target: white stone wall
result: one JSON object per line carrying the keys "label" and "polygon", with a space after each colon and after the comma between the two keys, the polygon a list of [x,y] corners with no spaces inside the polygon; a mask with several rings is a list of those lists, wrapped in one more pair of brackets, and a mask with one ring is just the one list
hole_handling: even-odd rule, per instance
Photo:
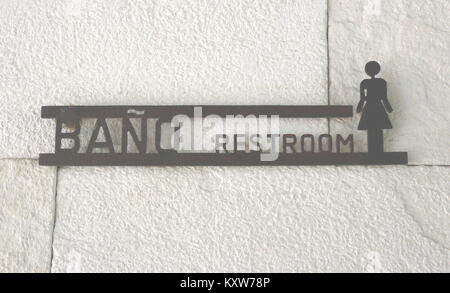
{"label": "white stone wall", "polygon": [[[262,0],[190,0],[186,1],[106,0],[1,0],[0,9],[0,272],[222,272],[450,272],[450,114],[449,90],[450,0]],[[388,81],[389,97],[394,109],[391,118],[395,128],[385,133],[388,150],[409,152],[410,166],[346,167],[103,167],[39,167],[36,160],[39,153],[53,151],[54,122],[40,119],[40,107],[44,105],[195,104],[357,104],[359,97],[359,82],[365,78],[364,64],[371,59],[381,61],[383,78]],[[365,134],[356,130],[358,116],[352,119],[314,121],[299,119],[298,125],[315,133],[354,133],[359,150],[365,150]]]}

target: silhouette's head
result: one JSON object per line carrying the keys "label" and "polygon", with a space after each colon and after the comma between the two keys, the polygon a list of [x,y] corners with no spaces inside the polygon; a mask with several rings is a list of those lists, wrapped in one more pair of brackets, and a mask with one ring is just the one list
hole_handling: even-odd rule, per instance
{"label": "silhouette's head", "polygon": [[375,61],[371,61],[367,63],[365,67],[365,71],[370,77],[374,77],[379,73],[381,68],[379,63]]}

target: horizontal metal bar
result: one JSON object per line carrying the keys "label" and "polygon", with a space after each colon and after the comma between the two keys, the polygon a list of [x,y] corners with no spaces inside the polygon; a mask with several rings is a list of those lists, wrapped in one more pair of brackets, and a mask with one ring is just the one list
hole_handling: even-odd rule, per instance
{"label": "horizontal metal bar", "polygon": [[353,109],[351,105],[305,105],[301,106],[295,105],[177,105],[155,106],[137,106],[130,105],[126,106],[43,106],[41,110],[41,118],[63,118],[67,116],[82,118],[96,118],[100,117],[115,118],[123,117],[129,115],[136,116],[142,116],[167,119],[171,119],[174,115],[183,114],[192,117],[194,114],[194,107],[202,107],[202,113],[203,117],[214,114],[223,117],[227,115],[277,115],[281,118],[344,118],[353,116]]}
{"label": "horizontal metal bar", "polygon": [[387,165],[408,164],[407,152],[388,152],[375,154],[363,153],[293,153],[289,154],[281,153],[276,161],[261,161],[260,153],[247,153],[241,152],[224,154],[208,153],[186,153],[182,154],[173,152],[175,153],[145,154],[106,154],[102,153],[94,154],[40,154],[39,159],[39,164],[46,166],[249,166],[314,165]]}

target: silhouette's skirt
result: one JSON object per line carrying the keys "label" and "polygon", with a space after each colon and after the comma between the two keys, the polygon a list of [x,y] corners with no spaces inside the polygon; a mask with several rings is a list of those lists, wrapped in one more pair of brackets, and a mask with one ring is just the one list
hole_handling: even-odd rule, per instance
{"label": "silhouette's skirt", "polygon": [[363,109],[361,119],[358,126],[358,130],[379,129],[392,129],[392,125],[388,117],[388,115],[384,107],[381,103],[381,100],[376,102],[368,102]]}

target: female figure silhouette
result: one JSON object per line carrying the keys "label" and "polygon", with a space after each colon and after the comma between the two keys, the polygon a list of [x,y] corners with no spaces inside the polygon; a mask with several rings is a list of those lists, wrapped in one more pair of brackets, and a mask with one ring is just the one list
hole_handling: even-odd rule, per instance
{"label": "female figure silhouette", "polygon": [[363,112],[358,126],[358,130],[367,130],[368,136],[368,153],[383,153],[383,129],[392,129],[392,125],[388,117],[387,112],[391,113],[393,110],[387,98],[387,85],[385,80],[380,78],[375,77],[380,71],[380,64],[374,61],[366,63],[365,71],[371,78],[362,81],[360,87],[360,100],[358,104],[356,112],[359,113]]}

